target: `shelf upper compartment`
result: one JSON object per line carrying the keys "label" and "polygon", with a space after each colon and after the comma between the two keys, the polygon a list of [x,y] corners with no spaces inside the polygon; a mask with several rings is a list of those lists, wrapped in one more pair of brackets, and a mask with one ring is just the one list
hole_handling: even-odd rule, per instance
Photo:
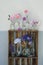
{"label": "shelf upper compartment", "polygon": [[[8,32],[9,33],[9,47],[11,47],[12,48],[10,44],[11,44],[12,41],[14,43],[14,40],[20,35],[21,37],[23,37],[24,40],[23,34],[24,35],[24,32],[27,32],[27,33],[25,33],[25,34],[28,34],[28,37],[29,35],[32,36],[32,44],[31,45],[29,45],[30,42],[25,41],[25,44],[28,44],[26,45],[26,49],[24,48],[25,46],[24,46],[24,42],[22,41],[20,44],[17,43],[17,45],[14,44],[12,44],[16,50],[15,50],[15,53],[18,53],[16,56],[16,57],[13,58],[18,58],[19,57],[19,58],[23,58],[23,57],[26,58],[27,57],[27,58],[35,58],[38,57],[38,31],[37,30],[28,30],[26,31],[26,30],[20,30],[20,31],[17,30],[10,30]],[[22,51],[22,55],[24,55],[24,56],[20,56],[20,57],[18,56],[19,55],[18,51],[20,51],[20,54],[21,54],[21,51]],[[36,57],[30,56],[30,55],[34,55]],[[22,50],[19,50],[19,48],[21,49],[22,46]],[[27,54],[28,54],[29,57],[27,57]],[[19,32],[23,32],[21,34]],[[11,51],[11,54],[12,54],[12,51],[10,50]],[[20,44],[21,44],[21,47],[20,47]],[[26,52],[26,50],[29,50]],[[27,53],[29,51],[29,54]],[[31,32],[33,33],[31,34]],[[26,57],[24,57],[26,55]],[[36,33],[34,34],[34,33]],[[15,35],[17,35],[15,36]],[[14,38],[14,37],[16,37]],[[31,48],[33,48],[31,49]],[[34,51],[34,50],[36,50]],[[15,33],[14,33],[15,32]],[[17,32],[17,33],[16,33]],[[26,38],[27,38],[27,37]],[[19,46],[19,47],[18,47]],[[10,48],[9,48],[10,49]],[[24,49],[25,49],[25,50]],[[10,52],[9,52],[10,53]],[[12,55],[11,55],[12,56]]]}

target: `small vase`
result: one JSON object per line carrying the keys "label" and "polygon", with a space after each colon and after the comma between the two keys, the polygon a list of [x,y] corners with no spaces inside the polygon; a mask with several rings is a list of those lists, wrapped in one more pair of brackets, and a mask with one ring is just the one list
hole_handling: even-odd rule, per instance
{"label": "small vase", "polygon": [[14,24],[12,22],[10,25],[10,29],[13,30],[14,30]]}
{"label": "small vase", "polygon": [[32,28],[34,30],[38,30],[38,26],[37,25],[33,25]]}

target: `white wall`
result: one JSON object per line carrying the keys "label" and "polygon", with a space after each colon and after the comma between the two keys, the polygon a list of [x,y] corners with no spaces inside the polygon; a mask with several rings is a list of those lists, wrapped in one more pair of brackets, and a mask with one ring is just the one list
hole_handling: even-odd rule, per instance
{"label": "white wall", "polygon": [[6,31],[0,31],[0,65],[8,65],[8,32]]}
{"label": "white wall", "polygon": [[23,11],[25,9],[29,9],[29,12],[30,10],[32,14],[38,18],[41,23],[40,28],[40,30],[43,30],[43,0],[0,0],[0,30],[7,30],[11,27],[9,27],[10,23],[10,21],[8,21],[8,15],[13,13],[16,12]]}

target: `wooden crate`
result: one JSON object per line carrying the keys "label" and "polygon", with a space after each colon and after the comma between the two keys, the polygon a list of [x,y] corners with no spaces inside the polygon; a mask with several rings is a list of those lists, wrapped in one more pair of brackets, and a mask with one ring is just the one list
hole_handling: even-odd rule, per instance
{"label": "wooden crate", "polygon": [[[9,30],[8,33],[9,41],[9,45],[11,42],[14,43],[15,36],[17,39],[17,37],[21,37],[23,35],[27,33],[30,35],[32,35],[33,38],[35,42],[35,56],[31,57],[33,56],[25,57],[27,58],[23,57],[11,57],[13,56],[9,57],[11,56],[7,57],[9,58],[9,65],[34,65],[38,65],[38,31],[36,30],[31,30],[25,31],[27,30],[22,31],[21,29],[21,31]],[[15,62],[14,60],[15,58]],[[9,50],[8,51],[9,53]],[[9,54],[8,53],[8,55],[9,55]],[[16,63],[17,63],[18,64],[16,64]]]}

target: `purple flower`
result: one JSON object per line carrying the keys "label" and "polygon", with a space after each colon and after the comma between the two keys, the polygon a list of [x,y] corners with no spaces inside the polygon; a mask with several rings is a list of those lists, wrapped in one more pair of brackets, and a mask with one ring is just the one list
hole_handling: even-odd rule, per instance
{"label": "purple flower", "polygon": [[21,29],[22,28],[18,28],[19,32]]}
{"label": "purple flower", "polygon": [[23,21],[27,20],[26,19],[26,17],[23,17]]}

